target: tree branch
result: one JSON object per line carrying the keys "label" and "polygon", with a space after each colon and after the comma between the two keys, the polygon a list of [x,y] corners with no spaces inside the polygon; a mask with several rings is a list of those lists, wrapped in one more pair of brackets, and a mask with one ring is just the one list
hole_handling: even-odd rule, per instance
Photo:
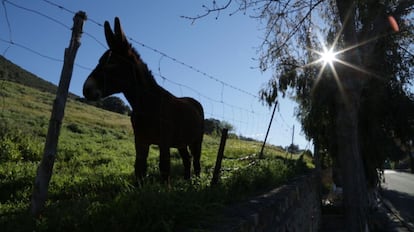
{"label": "tree branch", "polygon": [[[203,14],[192,17],[190,16],[181,16],[181,18],[187,19],[192,21],[193,24],[196,20],[197,20],[205,17],[209,15],[214,12],[218,12],[217,13],[219,16],[220,11],[227,9],[231,4],[233,0],[228,0],[227,3],[221,6],[218,6],[216,0],[213,0],[213,6],[214,7],[210,8],[205,5],[203,5],[201,6],[205,9],[205,13]],[[216,15],[216,19],[218,19],[218,15],[217,17]]]}
{"label": "tree branch", "polygon": [[[265,55],[261,60],[265,60],[269,59],[269,56],[278,56],[281,51],[289,42],[293,37],[299,30],[307,18],[309,18],[312,12],[317,6],[323,2],[325,1],[323,0],[319,0],[314,4],[309,6],[309,11],[300,19],[298,23],[296,23],[290,31],[289,30],[286,38],[285,38],[283,42],[273,49],[268,48],[267,51],[268,49],[267,55]],[[264,50],[264,46],[270,42],[268,42],[272,31],[274,31],[274,27],[276,26],[280,19],[292,12],[294,11],[292,10],[285,12],[284,11],[287,7],[287,5],[285,5],[282,12],[281,11],[276,14],[278,16],[272,21],[270,28],[268,25],[268,30],[265,37],[263,42],[260,47],[263,51]],[[269,20],[268,24],[270,24],[271,20]],[[267,45],[270,46],[272,45]]]}

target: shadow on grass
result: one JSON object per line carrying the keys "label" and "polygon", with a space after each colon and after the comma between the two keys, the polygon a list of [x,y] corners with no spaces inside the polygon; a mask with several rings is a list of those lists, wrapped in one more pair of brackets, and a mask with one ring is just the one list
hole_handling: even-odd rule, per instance
{"label": "shadow on grass", "polygon": [[10,202],[1,206],[0,217],[0,228],[4,231],[180,231],[184,228],[199,228],[200,223],[205,225],[219,216],[222,209],[227,205],[264,191],[272,187],[285,183],[288,179],[296,174],[292,168],[296,161],[289,165],[283,164],[281,160],[269,160],[265,162],[261,160],[254,165],[234,173],[230,179],[226,179],[223,183],[213,187],[209,186],[211,175],[204,174],[199,178],[195,178],[190,181],[183,181],[181,163],[177,161],[172,163],[172,183],[171,187],[161,183],[157,171],[152,170],[143,187],[136,187],[133,174],[104,174],[79,178],[67,176],[56,177],[57,183],[51,185],[46,209],[40,219],[33,219],[28,211],[29,197],[25,199],[10,197],[1,202]]}
{"label": "shadow on grass", "polygon": [[0,226],[3,231],[170,231],[175,228],[184,228],[189,225],[221,207],[223,200],[219,198],[223,191],[219,188],[207,188],[200,178],[189,181],[182,180],[182,169],[179,163],[172,163],[174,187],[169,187],[159,181],[159,175],[153,174],[146,178],[144,186],[138,187],[135,183],[135,178],[132,173],[120,175],[115,174],[92,176],[78,180],[67,181],[63,187],[61,183],[51,183],[47,204],[44,212],[39,219],[34,219],[31,215],[29,210],[31,187],[34,177],[20,178],[3,184],[0,188],[1,203],[0,207]]}

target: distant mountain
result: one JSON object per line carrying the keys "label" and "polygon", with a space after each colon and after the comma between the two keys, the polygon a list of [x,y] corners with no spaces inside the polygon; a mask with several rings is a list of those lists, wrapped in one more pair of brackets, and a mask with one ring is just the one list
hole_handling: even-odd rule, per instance
{"label": "distant mountain", "polygon": [[[45,80],[25,70],[24,69],[8,60],[4,57],[0,55],[0,80],[6,80],[18,83],[27,86],[37,89],[44,92],[48,92],[56,95],[57,86],[52,83]],[[77,99],[80,97],[72,93],[69,93],[69,97],[73,99]]]}

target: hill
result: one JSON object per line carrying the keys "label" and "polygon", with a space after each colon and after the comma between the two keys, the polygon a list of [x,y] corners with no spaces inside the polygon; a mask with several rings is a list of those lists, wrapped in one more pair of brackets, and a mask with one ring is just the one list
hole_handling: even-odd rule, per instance
{"label": "hill", "polygon": [[[43,92],[49,92],[47,93],[55,94],[57,90],[57,86],[23,69],[17,65],[8,60],[4,57],[0,55],[0,80],[5,80],[21,84],[30,87],[34,88]],[[74,94],[69,92],[68,97],[85,103],[100,108],[110,111],[115,112],[122,114],[129,114],[131,110],[120,98],[113,96],[107,98],[96,102],[91,102]]]}
{"label": "hill", "polygon": [[[27,86],[40,90],[40,91],[55,94],[57,89],[57,86],[25,70],[24,69],[8,60],[4,57],[0,55],[0,80],[6,80],[18,83]],[[69,97],[73,99],[79,98],[80,97],[72,93],[69,93]]]}
{"label": "hill", "polygon": [[[151,147],[148,162],[148,175],[143,186],[137,186],[134,177],[134,165],[135,155],[133,134],[128,116],[114,113],[94,107],[72,99],[68,100],[59,140],[58,151],[49,190],[49,197],[46,210],[39,221],[32,219],[27,209],[30,203],[31,189],[39,162],[41,158],[54,95],[47,91],[0,79],[0,227],[5,231],[108,231],[114,230],[153,231],[170,231],[196,225],[213,215],[220,216],[219,211],[227,204],[276,186],[302,171],[303,163],[295,160],[284,161],[285,153],[279,149],[268,148],[264,159],[258,160],[254,154],[260,149],[260,143],[229,139],[226,146],[220,184],[213,188],[209,185],[219,143],[219,138],[208,136],[204,138],[202,152],[202,176],[189,182],[182,179],[183,168],[178,154],[173,148],[171,158],[172,186],[168,188],[159,182],[158,159],[158,150],[156,146]],[[19,72],[14,72],[14,80],[21,80]],[[44,87],[45,83],[38,82]]]}

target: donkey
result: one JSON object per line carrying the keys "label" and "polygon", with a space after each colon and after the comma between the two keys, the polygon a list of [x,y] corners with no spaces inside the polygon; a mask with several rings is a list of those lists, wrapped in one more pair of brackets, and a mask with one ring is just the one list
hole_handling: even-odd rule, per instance
{"label": "donkey", "polygon": [[[116,16],[113,32],[108,21],[104,23],[105,38],[109,49],[103,53],[98,64],[85,81],[83,88],[85,99],[95,101],[116,93],[123,93],[132,108],[131,120],[135,138],[136,159],[135,164],[135,175],[138,181],[142,180],[146,175],[147,169],[147,160],[150,144],[158,144],[160,154],[159,167],[162,180],[168,182],[170,178],[170,147],[177,148],[182,159],[184,170],[184,178],[188,180],[191,176],[191,156],[192,156],[195,175],[200,176],[200,159],[204,128],[204,114],[202,106],[197,100],[189,97],[177,97],[172,94],[157,84],[151,72],[138,53],[128,41],[126,36],[121,27],[120,20]],[[187,148],[191,150],[191,155]]]}

